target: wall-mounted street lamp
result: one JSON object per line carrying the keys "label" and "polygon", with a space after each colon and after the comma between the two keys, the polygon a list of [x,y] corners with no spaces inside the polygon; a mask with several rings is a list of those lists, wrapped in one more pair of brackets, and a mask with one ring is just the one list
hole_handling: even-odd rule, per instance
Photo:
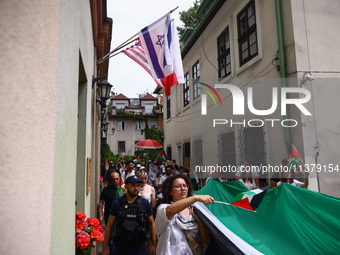
{"label": "wall-mounted street lamp", "polygon": [[110,97],[111,88],[113,87],[110,83],[106,81],[106,77],[103,77],[95,78],[93,75],[92,80],[92,88],[94,87],[95,83],[99,81],[99,80],[103,80],[103,81],[97,84],[98,89],[97,90],[97,102],[100,102],[102,108],[105,108],[106,106],[106,99],[107,101]]}
{"label": "wall-mounted street lamp", "polygon": [[111,130],[112,132],[113,133],[109,135],[114,135],[115,131],[115,130],[114,126]]}

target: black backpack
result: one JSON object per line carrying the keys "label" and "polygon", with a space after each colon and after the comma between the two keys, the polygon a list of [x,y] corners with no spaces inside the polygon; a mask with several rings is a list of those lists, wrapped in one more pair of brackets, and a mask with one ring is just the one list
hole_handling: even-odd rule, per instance
{"label": "black backpack", "polygon": [[142,198],[138,195],[136,199],[136,203],[128,204],[126,194],[118,199],[120,199],[121,206],[116,219],[117,224],[116,231],[113,235],[112,239],[114,245],[130,245],[143,244],[147,239],[147,233],[149,229],[148,222],[148,217],[146,213],[142,210],[141,205]]}

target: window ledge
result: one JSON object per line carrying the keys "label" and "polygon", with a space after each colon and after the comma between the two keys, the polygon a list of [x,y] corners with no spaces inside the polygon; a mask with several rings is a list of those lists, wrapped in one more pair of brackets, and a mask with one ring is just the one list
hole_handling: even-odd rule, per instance
{"label": "window ledge", "polygon": [[184,112],[188,110],[189,108],[190,110],[190,107],[191,103],[190,103],[184,107],[183,108],[182,112]]}
{"label": "window ledge", "polygon": [[201,102],[201,95],[199,96],[195,99],[194,100],[191,105],[192,106],[196,105],[197,103]]}
{"label": "window ledge", "polygon": [[225,84],[226,83],[234,78],[233,74],[232,73],[227,76],[223,78],[218,78],[218,82],[221,84]]}
{"label": "window ledge", "polygon": [[[258,52],[258,55],[243,65],[241,67],[236,67],[236,75],[238,75],[245,70],[256,63],[260,60],[262,59],[262,55],[261,52]],[[237,66],[239,65],[238,60],[237,62]]]}

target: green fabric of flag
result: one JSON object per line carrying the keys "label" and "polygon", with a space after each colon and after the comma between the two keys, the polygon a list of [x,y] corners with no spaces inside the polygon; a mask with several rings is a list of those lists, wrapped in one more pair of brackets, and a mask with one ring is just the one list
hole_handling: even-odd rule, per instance
{"label": "green fabric of flag", "polygon": [[120,187],[118,187],[115,195],[115,199],[116,199],[124,195],[123,189],[120,185]]}
{"label": "green fabric of flag", "polygon": [[[340,250],[340,199],[290,185],[283,182],[280,187],[276,187],[268,190],[258,208],[256,213],[233,206],[215,203],[206,206],[224,225],[241,238],[259,251],[265,254],[280,254],[284,255],[289,254],[338,254]],[[221,182],[214,180],[210,180],[201,190],[194,192],[197,194],[207,194],[212,196],[217,201],[223,201],[229,203],[239,194],[248,190],[241,182]]]}

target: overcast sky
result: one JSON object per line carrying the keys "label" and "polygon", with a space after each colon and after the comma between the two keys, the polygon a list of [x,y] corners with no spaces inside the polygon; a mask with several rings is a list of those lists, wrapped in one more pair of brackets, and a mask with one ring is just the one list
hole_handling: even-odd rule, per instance
{"label": "overcast sky", "polygon": [[[114,0],[107,0],[107,16],[113,18],[113,28],[111,50],[115,48],[134,35],[138,33],[141,29],[157,20],[171,10],[178,6],[179,8],[170,15],[175,21],[175,25],[179,27],[183,25],[179,19],[179,12],[185,10],[193,6],[194,0],[137,0],[124,1]],[[156,87],[156,84],[150,75],[140,66],[124,54],[122,53],[110,59],[109,68],[109,75],[108,80],[114,87],[115,93],[122,93],[128,97],[138,97],[138,94],[149,92],[152,93]]]}

